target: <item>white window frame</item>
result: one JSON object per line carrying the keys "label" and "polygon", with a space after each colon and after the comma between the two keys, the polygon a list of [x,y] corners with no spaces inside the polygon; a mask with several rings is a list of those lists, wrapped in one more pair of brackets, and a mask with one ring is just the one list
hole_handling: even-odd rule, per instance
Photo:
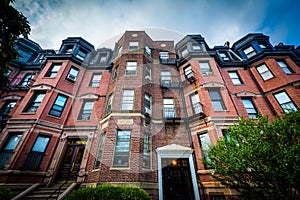
{"label": "white window frame", "polygon": [[122,99],[121,110],[133,110],[134,108],[134,104],[135,90],[133,89],[125,89],[123,90]]}
{"label": "white window frame", "polygon": [[200,68],[203,75],[208,75],[213,73],[210,65],[209,61],[199,61]]}
{"label": "white window frame", "polygon": [[248,58],[250,58],[256,55],[257,54],[255,50],[252,46],[250,46],[245,49],[243,51],[247,57]]}
{"label": "white window frame", "polygon": [[135,61],[127,61],[126,64],[126,70],[125,75],[128,76],[135,76],[136,74],[137,66],[137,62]]}
{"label": "white window frame", "polygon": [[72,66],[70,69],[70,70],[67,76],[67,80],[69,80],[73,82],[75,82],[77,79],[79,73],[79,69],[75,67]]}
{"label": "white window frame", "polygon": [[274,76],[270,70],[267,66],[266,64],[262,64],[258,66],[257,65],[256,69],[264,81],[266,81],[274,77]]}
{"label": "white window frame", "polygon": [[274,94],[274,96],[278,103],[281,107],[285,113],[288,113],[292,111],[296,111],[298,110],[295,104],[294,103],[285,91],[284,91]]}
{"label": "white window frame", "polygon": [[245,108],[248,114],[249,118],[256,119],[257,117],[257,112],[255,107],[251,99],[247,98],[242,98],[242,101]]}
{"label": "white window frame", "polygon": [[133,51],[138,50],[139,46],[139,42],[137,41],[130,41],[129,43],[128,50]]}
{"label": "white window frame", "polygon": [[228,71],[228,73],[230,77],[233,84],[234,85],[242,85],[243,84],[241,80],[237,71]]}

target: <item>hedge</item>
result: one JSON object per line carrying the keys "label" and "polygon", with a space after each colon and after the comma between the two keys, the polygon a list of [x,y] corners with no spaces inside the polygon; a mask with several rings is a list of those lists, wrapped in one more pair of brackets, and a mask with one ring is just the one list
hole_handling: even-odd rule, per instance
{"label": "hedge", "polygon": [[71,193],[64,198],[64,200],[109,200],[150,200],[152,199],[148,193],[144,190],[138,187],[137,187],[115,186],[107,184],[103,184],[95,187],[94,188],[90,187],[81,188],[77,190],[72,191]]}
{"label": "hedge", "polygon": [[3,200],[8,200],[12,198],[13,194],[8,186],[1,185],[0,188],[0,199]]}

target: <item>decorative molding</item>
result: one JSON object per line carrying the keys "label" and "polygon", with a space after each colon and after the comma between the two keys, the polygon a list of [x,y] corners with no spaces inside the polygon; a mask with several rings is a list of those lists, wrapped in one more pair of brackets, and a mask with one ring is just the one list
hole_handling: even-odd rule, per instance
{"label": "decorative molding", "polygon": [[206,88],[224,88],[225,87],[224,83],[217,82],[211,81],[212,82],[207,82],[203,84],[203,87]]}
{"label": "decorative molding", "polygon": [[234,94],[238,97],[252,97],[257,96],[255,93],[247,91],[244,91]]}

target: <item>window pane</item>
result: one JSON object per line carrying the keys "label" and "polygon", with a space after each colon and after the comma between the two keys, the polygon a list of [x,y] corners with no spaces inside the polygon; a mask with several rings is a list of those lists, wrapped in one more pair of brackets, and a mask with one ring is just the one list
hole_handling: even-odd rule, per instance
{"label": "window pane", "polygon": [[55,103],[55,104],[60,106],[64,106],[65,103],[67,98],[63,96],[61,96],[59,95],[56,100]]}
{"label": "window pane", "polygon": [[292,72],[289,68],[284,61],[277,61],[280,66],[285,73],[288,74],[292,74]]}
{"label": "window pane", "polygon": [[213,108],[216,111],[221,111],[226,109],[220,93],[219,90],[211,89],[209,89],[209,94],[212,102]]}
{"label": "window pane", "polygon": [[203,74],[211,73],[211,71],[212,73],[211,68],[208,62],[199,62],[202,73]]}
{"label": "window pane", "polygon": [[16,135],[11,136],[11,137],[5,147],[4,150],[13,150],[15,149],[17,145],[20,140],[20,138],[23,136],[20,134]]}
{"label": "window pane", "polygon": [[264,64],[262,65],[258,67],[257,66],[257,70],[260,74],[263,79],[263,80],[267,80],[273,77],[272,73],[270,71],[266,65]]}
{"label": "window pane", "polygon": [[32,149],[32,151],[41,152],[45,152],[47,146],[50,139],[49,137],[39,136],[38,137]]}
{"label": "window pane", "polygon": [[161,52],[159,53],[160,55],[160,59],[162,60],[169,59],[169,53],[167,52]]}
{"label": "window pane", "polygon": [[274,95],[274,96],[282,108],[284,112],[288,113],[288,112],[292,111],[296,111],[297,109],[295,105],[286,93],[287,92],[281,92],[279,93]]}
{"label": "window pane", "polygon": [[251,100],[249,99],[242,99],[242,101],[247,112],[249,117],[252,118],[257,118],[257,112]]}

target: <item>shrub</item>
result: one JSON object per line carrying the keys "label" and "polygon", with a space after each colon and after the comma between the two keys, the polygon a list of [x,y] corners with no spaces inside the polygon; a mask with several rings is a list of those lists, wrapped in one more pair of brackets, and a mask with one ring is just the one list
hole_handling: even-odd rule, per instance
{"label": "shrub", "polygon": [[105,185],[100,185],[94,188],[91,187],[81,188],[77,190],[72,191],[70,194],[65,197],[65,200],[92,200],[96,199],[102,200],[100,199],[107,200],[105,199],[114,200],[151,200],[151,198],[148,193],[144,190],[138,187],[115,186],[114,186],[107,184],[103,184]]}
{"label": "shrub", "polygon": [[2,186],[4,185],[0,186],[0,199],[3,200],[8,200],[12,198],[13,194],[8,186]]}

